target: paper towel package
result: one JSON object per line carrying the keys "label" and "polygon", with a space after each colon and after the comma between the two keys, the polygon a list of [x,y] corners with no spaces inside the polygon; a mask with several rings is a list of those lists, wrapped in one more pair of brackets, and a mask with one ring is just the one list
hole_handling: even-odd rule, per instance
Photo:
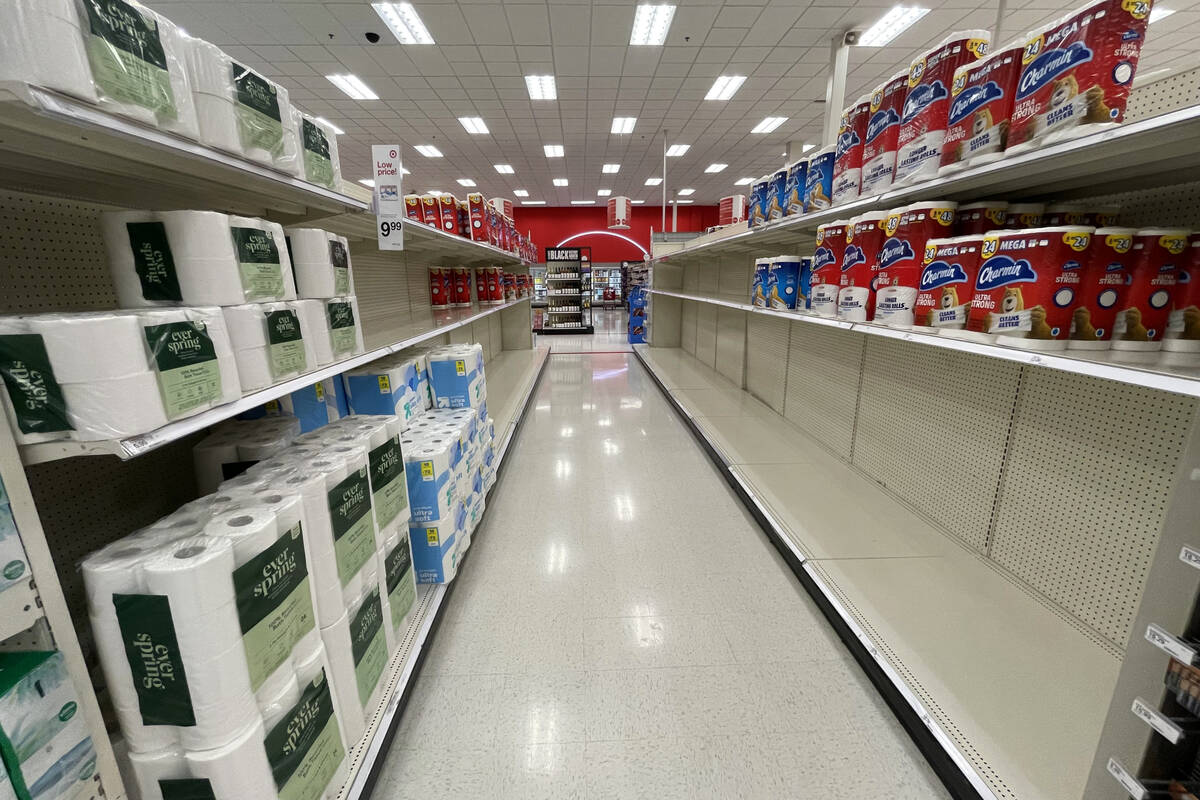
{"label": "paper towel package", "polygon": [[894,177],[897,143],[900,123],[908,86],[908,71],[896,75],[875,89],[871,97],[870,113],[864,139],[863,152],[861,196],[869,196],[881,193],[890,187]]}
{"label": "paper towel package", "polygon": [[864,94],[855,103],[843,110],[841,124],[836,144],[832,183],[832,204],[838,205],[858,198],[862,182],[863,147],[870,115],[872,97]]}
{"label": "paper towel package", "polygon": [[96,765],[96,756],[83,714],[79,712],[78,699],[62,654],[56,651],[0,652],[0,732],[7,744],[1,755],[12,791],[20,798],[74,798],[85,793],[90,797]]}
{"label": "paper towel package", "polygon": [[0,81],[16,81],[55,90],[92,103],[98,99],[83,38],[81,21],[74,0],[41,0],[35,3],[7,0],[0,4]]}
{"label": "paper towel package", "polygon": [[830,146],[817,151],[809,158],[806,179],[804,199],[805,213],[811,213],[829,208],[832,202],[832,179],[836,150],[835,146]]}

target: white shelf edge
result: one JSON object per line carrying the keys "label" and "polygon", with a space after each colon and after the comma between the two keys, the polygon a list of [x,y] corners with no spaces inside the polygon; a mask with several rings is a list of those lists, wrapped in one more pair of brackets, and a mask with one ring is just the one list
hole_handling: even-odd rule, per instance
{"label": "white shelf edge", "polygon": [[[978,355],[1138,386],[1193,397],[1200,398],[1200,368],[1194,378],[1184,374],[1172,374],[1132,365],[1089,359],[1080,355],[1066,355],[1073,351],[1051,352],[1030,350],[936,335],[908,329],[896,328],[870,323],[852,322],[803,313],[771,310],[715,298],[651,288],[650,293],[722,306],[807,324],[824,326]],[[1074,351],[1081,354],[1088,351]]]}
{"label": "white shelf edge", "polygon": [[447,232],[427,224],[406,218],[402,220],[402,229],[406,234],[411,233],[419,239],[428,235],[435,241],[448,243],[469,248],[475,248],[484,253],[524,266],[529,266],[531,262],[526,261],[518,255],[502,249],[489,243],[478,242],[471,239]]}
{"label": "white shelf edge", "polygon": [[428,329],[399,341],[326,366],[289,380],[244,396],[237,400],[167,425],[154,431],[123,439],[92,442],[57,441],[20,446],[22,462],[28,465],[83,455],[115,455],[124,461],[199,431],[248,410],[317,382],[476,322],[492,314],[528,301],[527,297],[480,309],[475,313],[448,324]]}

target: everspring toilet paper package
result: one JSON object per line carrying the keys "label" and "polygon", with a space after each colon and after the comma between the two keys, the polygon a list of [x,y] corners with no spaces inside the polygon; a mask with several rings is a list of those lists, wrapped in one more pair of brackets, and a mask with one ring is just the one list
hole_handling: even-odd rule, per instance
{"label": "everspring toilet paper package", "polygon": [[292,416],[269,416],[254,420],[229,420],[213,428],[207,437],[193,446],[193,460],[198,489],[203,496],[215,492],[222,482],[238,476],[251,466],[285,449],[301,432],[299,418]]}
{"label": "everspring toilet paper package", "polygon": [[315,369],[317,358],[312,336],[307,336],[294,303],[269,303],[225,307],[223,311],[233,347],[240,380],[244,391],[254,391]]}
{"label": "everspring toilet paper package", "polygon": [[293,264],[299,297],[321,299],[353,294],[353,288],[348,243],[346,239],[324,230],[313,228],[287,228],[285,232]]}
{"label": "everspring toilet paper package", "polygon": [[336,190],[340,187],[342,179],[336,136],[332,129],[328,125],[293,108],[293,119],[299,134],[300,154],[297,175],[311,182]]}
{"label": "everspring toilet paper package", "polygon": [[346,614],[333,625],[322,629],[321,634],[330,660],[334,690],[339,700],[347,741],[352,746],[360,740],[365,730],[365,715],[378,707],[383,685],[381,680],[388,662],[389,654],[384,628],[385,619],[379,584],[377,580],[364,588],[361,596],[348,606]]}
{"label": "everspring toilet paper package", "polygon": [[[406,631],[411,620],[416,598],[416,584],[409,538],[409,528],[405,525],[399,527],[394,533],[390,534],[384,548],[379,553],[381,564],[381,580],[384,585],[389,616],[387,622],[395,643],[400,641],[402,634]],[[394,643],[388,650],[395,650]]]}
{"label": "everspring toilet paper package", "polygon": [[362,334],[358,319],[357,301],[353,296],[332,298],[324,303],[328,324],[331,349],[334,360],[364,352]]}
{"label": "everspring toilet paper package", "polygon": [[39,0],[35,3],[18,0],[4,0],[0,5],[0,81],[14,81],[39,86],[61,92],[91,103],[97,102],[96,88],[93,83],[75,0]]}

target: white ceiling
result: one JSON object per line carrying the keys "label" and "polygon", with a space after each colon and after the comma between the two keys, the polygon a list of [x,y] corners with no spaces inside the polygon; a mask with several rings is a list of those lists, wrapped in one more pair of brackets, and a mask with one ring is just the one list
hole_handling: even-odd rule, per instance
{"label": "white ceiling", "polygon": [[[405,145],[406,191],[444,190],[466,195],[455,179],[472,178],[487,196],[508,196],[518,187],[553,206],[595,197],[599,187],[656,204],[661,188],[643,186],[646,177],[661,175],[663,128],[672,142],[692,145],[685,157],[668,159],[668,191],[693,186],[695,203],[711,203],[738,190],[733,181],[762,174],[779,166],[788,141],[820,142],[830,38],[849,28],[866,28],[894,4],[891,0],[735,0],[681,0],[665,46],[628,47],[635,2],[417,0],[415,6],[438,44],[431,46],[400,46],[366,1],[306,2],[300,0],[148,0],[152,7],[288,88],[293,101],[308,112],[328,118],[347,132],[339,138],[343,174],[350,180],[368,175],[371,143]],[[934,10],[886,47],[851,50],[847,102],[906,67],[913,56],[955,30],[994,26],[996,0],[925,0]],[[1177,13],[1151,27],[1139,72],[1195,64],[1194,31],[1200,30],[1200,0],[1162,0]],[[1062,0],[1009,0],[999,38],[1010,40],[1070,9]],[[350,100],[322,76],[353,72],[381,97],[378,101]],[[522,77],[527,74],[555,74],[558,85],[558,101],[530,101]],[[719,103],[702,99],[715,78],[726,73],[749,76],[732,100]],[[770,135],[751,135],[749,129],[769,114],[789,119]],[[491,134],[469,136],[456,119],[460,116],[482,116]],[[610,135],[614,115],[639,118],[632,136]],[[429,160],[410,149],[417,144],[435,144],[446,157]],[[566,158],[546,159],[542,144],[563,144]],[[715,161],[731,165],[721,174],[704,174],[704,168]],[[515,175],[496,174],[494,163],[511,163]],[[603,163],[621,163],[619,174],[601,174]],[[552,187],[555,177],[569,178],[568,188]],[[367,43],[366,32],[380,33],[380,44]]]}

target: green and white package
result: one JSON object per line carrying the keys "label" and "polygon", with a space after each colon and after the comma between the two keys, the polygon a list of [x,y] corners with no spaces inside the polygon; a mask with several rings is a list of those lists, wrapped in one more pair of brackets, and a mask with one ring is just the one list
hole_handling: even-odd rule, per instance
{"label": "green and white package", "polygon": [[[30,578],[28,559],[20,539],[10,504],[6,502],[0,502],[0,592],[19,584],[26,583]],[[4,493],[0,487],[0,494]]]}
{"label": "green and white package", "polygon": [[354,296],[328,299],[325,304],[330,334],[331,348],[335,359],[363,352],[362,335],[357,316],[357,302]]}
{"label": "green and white package", "polygon": [[0,653],[0,754],[14,794],[20,800],[36,800],[78,797],[81,788],[90,789],[96,766],[96,756],[64,659],[57,651]]}
{"label": "green and white package", "polygon": [[302,177],[311,182],[336,190],[340,187],[342,179],[336,136],[329,126],[313,117],[295,111],[299,136]]}
{"label": "green and white package", "polygon": [[289,113],[287,90],[236,61],[231,61],[231,78],[234,87],[235,107],[239,133],[244,154],[250,159],[270,165],[284,156],[284,129],[283,120]]}
{"label": "green and white package", "polygon": [[385,546],[379,553],[381,564],[380,581],[386,594],[386,601],[391,642],[389,649],[394,650],[409,625],[415,604],[416,584],[407,524],[403,525],[387,537]]}

